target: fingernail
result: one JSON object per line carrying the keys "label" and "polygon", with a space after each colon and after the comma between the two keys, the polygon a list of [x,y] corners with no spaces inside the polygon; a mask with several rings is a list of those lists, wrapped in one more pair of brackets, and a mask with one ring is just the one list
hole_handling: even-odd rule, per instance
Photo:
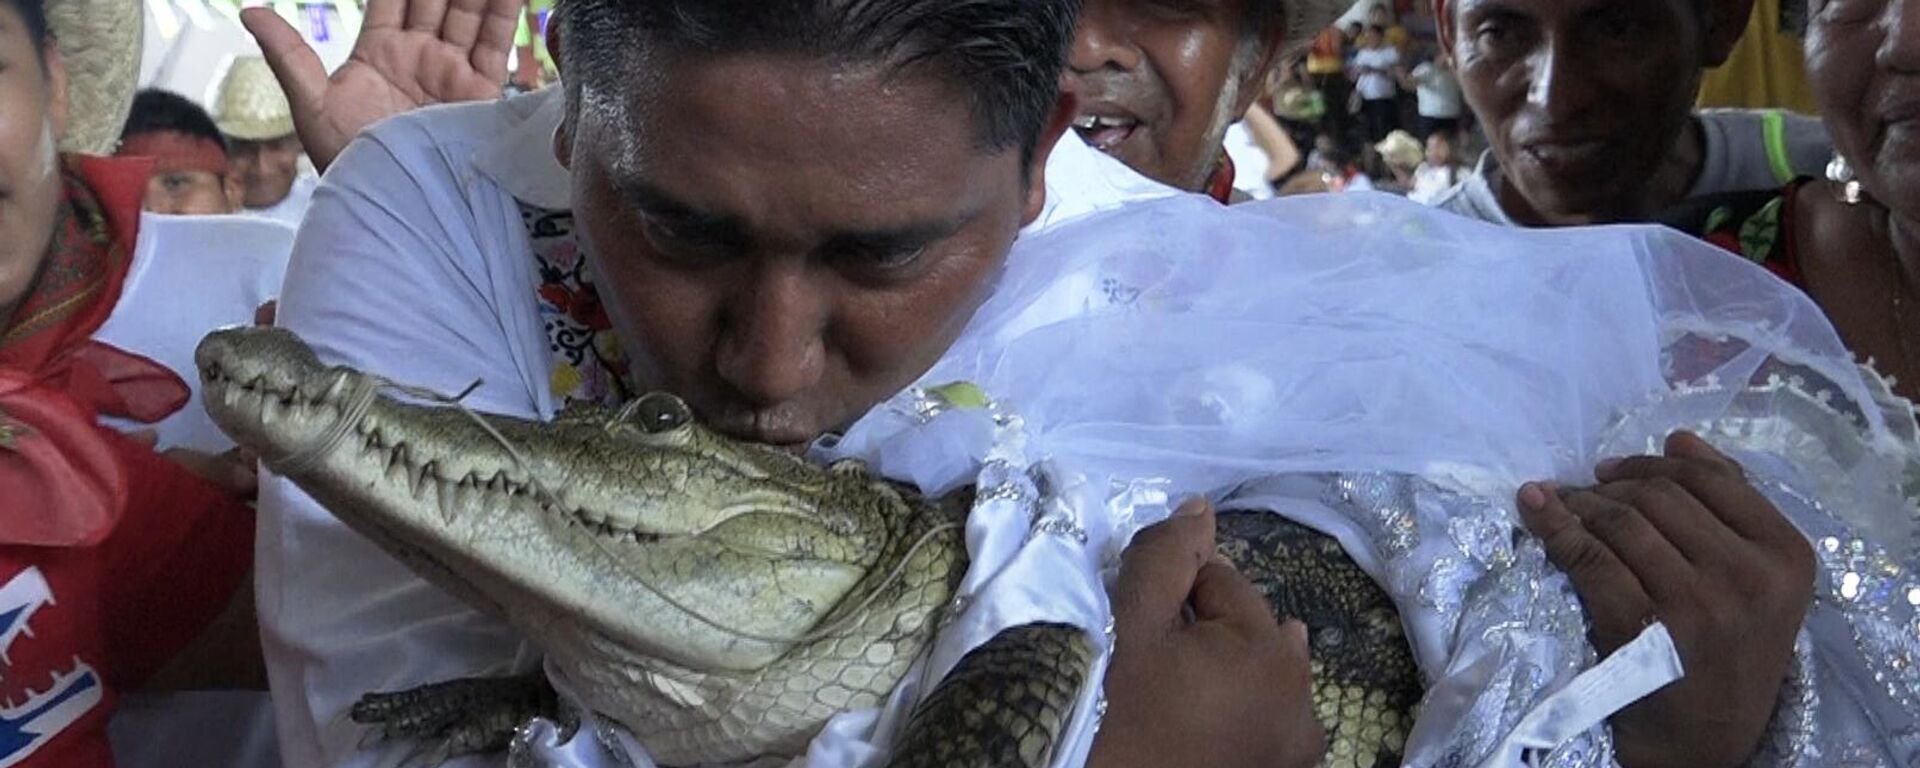
{"label": "fingernail", "polygon": [[1209,558],[1210,563],[1237,570],[1237,566],[1229,559],[1215,550]]}
{"label": "fingernail", "polygon": [[1617,458],[1609,458],[1601,461],[1596,465],[1595,470],[1596,476],[1612,475],[1623,463],[1623,459]]}
{"label": "fingernail", "polygon": [[1547,493],[1538,483],[1529,483],[1522,486],[1519,495],[1519,499],[1522,505],[1530,510],[1537,511],[1543,509],[1547,502]]}
{"label": "fingernail", "polygon": [[1193,497],[1182,503],[1176,510],[1174,514],[1175,517],[1193,517],[1203,515],[1208,507],[1205,499],[1201,497]]}

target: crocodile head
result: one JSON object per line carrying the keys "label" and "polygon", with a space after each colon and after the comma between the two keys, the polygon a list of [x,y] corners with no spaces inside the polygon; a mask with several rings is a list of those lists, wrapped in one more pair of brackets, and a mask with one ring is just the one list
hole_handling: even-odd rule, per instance
{"label": "crocodile head", "polygon": [[596,645],[710,674],[755,671],[783,656],[837,607],[871,586],[875,563],[902,549],[907,505],[899,491],[855,467],[820,468],[779,450],[731,441],[698,425],[680,399],[656,392],[624,408],[571,410],[550,424],[472,415],[457,408],[411,405],[373,394],[381,385],[357,370],[324,366],[299,338],[284,330],[248,328],[213,333],[196,351],[207,409],[222,429],[345,521],[424,576],[480,608],[497,613],[536,639]]}

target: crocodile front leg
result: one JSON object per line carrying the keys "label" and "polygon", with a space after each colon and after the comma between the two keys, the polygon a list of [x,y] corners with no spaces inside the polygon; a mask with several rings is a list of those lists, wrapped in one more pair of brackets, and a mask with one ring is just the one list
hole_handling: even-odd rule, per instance
{"label": "crocodile front leg", "polygon": [[1007,629],[965,656],[942,682],[915,708],[887,768],[1046,768],[1070,720],[1094,661],[1094,648],[1080,629],[1071,625],[1036,623]]}
{"label": "crocodile front leg", "polygon": [[425,763],[431,765],[464,755],[498,752],[507,750],[518,726],[538,716],[560,723],[570,733],[578,723],[565,712],[543,671],[506,678],[470,678],[434,684],[400,692],[367,694],[351,708],[350,719],[369,728],[367,741],[418,741],[426,752]]}

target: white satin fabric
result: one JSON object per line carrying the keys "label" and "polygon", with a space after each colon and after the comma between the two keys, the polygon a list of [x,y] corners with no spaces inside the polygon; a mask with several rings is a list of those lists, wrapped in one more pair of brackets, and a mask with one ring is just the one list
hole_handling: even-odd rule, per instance
{"label": "white satin fabric", "polygon": [[[1076,623],[1106,648],[1107,604],[1099,585],[1132,535],[1189,495],[1212,495],[1223,507],[1280,513],[1332,535],[1394,596],[1430,690],[1406,753],[1410,765],[1610,766],[1605,717],[1684,672],[1661,626],[1599,665],[1570,586],[1518,526],[1511,500],[1523,481],[1592,482],[1591,467],[1605,456],[1644,452],[1674,428],[1694,428],[1742,458],[1755,482],[1807,533],[1822,561],[1820,592],[1759,763],[1773,765],[1920,765],[1920,582],[1914,579],[1913,412],[1854,362],[1811,301],[1754,266],[1673,232],[1643,228],[1530,231],[1497,228],[1374,194],[1282,200],[1230,210],[1191,196],[1141,203],[1021,240],[995,294],[952,350],[915,389],[884,405],[821,454],[865,458],[886,474],[937,491],[977,482],[984,500],[967,528],[973,562],[957,611],[925,666],[883,709],[836,718],[797,765],[874,765],[919,694],[963,653],[1007,626],[1039,619]],[[604,722],[564,745],[550,728],[529,729],[517,754],[527,763],[647,765],[639,745]],[[1080,765],[1098,724],[1091,685],[1057,765]],[[971,381],[995,399],[992,409],[952,408],[935,385]]]}

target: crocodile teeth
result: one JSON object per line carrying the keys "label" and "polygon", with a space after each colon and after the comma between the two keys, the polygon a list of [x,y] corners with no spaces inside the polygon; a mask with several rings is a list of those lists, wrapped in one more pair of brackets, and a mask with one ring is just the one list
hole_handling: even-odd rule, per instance
{"label": "crocodile teeth", "polygon": [[637,513],[629,507],[625,508],[617,507],[609,512],[607,519],[608,525],[618,531],[625,532],[630,531],[638,526],[639,520]]}
{"label": "crocodile teeth", "polygon": [[386,475],[389,480],[397,482],[410,480],[409,474],[410,470],[409,452],[405,443],[400,443],[393,447],[389,456]]}
{"label": "crocodile teeth", "polygon": [[414,473],[412,480],[412,495],[415,500],[424,500],[424,495],[434,476],[437,467],[436,463],[430,461],[419,467]]}
{"label": "crocodile teeth", "polygon": [[435,485],[436,498],[442,517],[443,522],[449,525],[453,524],[457,517],[454,492],[455,484],[440,478]]}
{"label": "crocodile teeth", "polygon": [[480,481],[476,475],[470,473],[455,487],[454,500],[455,505],[458,509],[465,510],[474,508],[479,505],[483,493]]}
{"label": "crocodile teeth", "polygon": [[597,510],[584,508],[577,512],[578,517],[586,523],[590,525],[597,526],[607,523],[607,517]]}

